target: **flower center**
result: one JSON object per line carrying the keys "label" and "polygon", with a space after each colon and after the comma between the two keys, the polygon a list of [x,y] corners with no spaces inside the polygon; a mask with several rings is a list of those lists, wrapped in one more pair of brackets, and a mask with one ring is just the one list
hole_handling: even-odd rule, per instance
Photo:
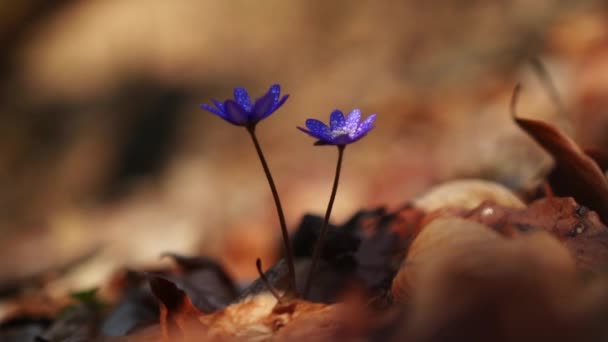
{"label": "flower center", "polygon": [[349,135],[349,131],[343,128],[339,129],[336,129],[330,132],[330,135],[332,139],[342,136]]}

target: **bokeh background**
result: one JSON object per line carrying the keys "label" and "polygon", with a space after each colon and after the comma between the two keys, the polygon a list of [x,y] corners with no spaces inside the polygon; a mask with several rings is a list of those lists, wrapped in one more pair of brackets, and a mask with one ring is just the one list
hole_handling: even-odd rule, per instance
{"label": "bokeh background", "polygon": [[[258,133],[281,194],[289,226],[294,230],[304,213],[323,213],[329,195],[337,153],[333,148],[312,146],[313,140],[294,129],[309,117],[326,119],[332,110],[361,108],[365,115],[378,113],[377,127],[369,136],[347,149],[333,220],[341,222],[360,209],[383,205],[395,209],[440,181],[464,177],[492,179],[521,192],[531,187],[550,163],[546,155],[509,120],[508,103],[514,85],[521,81],[524,86],[520,107],[522,114],[551,121],[568,132],[583,145],[608,149],[608,6],[604,1],[512,0],[345,1],[299,0],[286,1],[124,0],[6,0],[0,4],[0,291],[50,271],[63,274],[45,285],[56,291],[96,286],[118,268],[156,263],[163,251],[216,256],[238,280],[255,277],[254,259],[259,256],[269,266],[276,258],[279,230],[271,195],[247,133],[199,109],[199,104],[231,97],[233,86],[245,86],[255,97],[263,94],[272,83],[280,83],[290,99],[278,112],[259,125]],[[541,58],[560,95],[565,111],[557,110],[529,59]]]}

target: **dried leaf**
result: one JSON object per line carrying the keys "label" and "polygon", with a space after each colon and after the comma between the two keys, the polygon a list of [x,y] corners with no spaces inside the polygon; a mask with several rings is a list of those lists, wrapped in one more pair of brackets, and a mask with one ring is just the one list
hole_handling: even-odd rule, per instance
{"label": "dried leaf", "polygon": [[605,151],[599,149],[593,148],[586,148],[584,151],[586,155],[593,159],[603,172],[606,173],[608,170],[608,153]]}
{"label": "dried leaf", "polygon": [[[356,314],[351,311],[348,313],[340,310],[341,305],[320,306],[319,304],[303,302],[294,307],[290,315],[277,315],[278,312],[275,307],[275,316],[270,318],[275,326],[278,324],[283,326],[273,335],[273,340],[280,341],[301,341],[305,340],[316,341],[334,341],[338,338],[348,338],[348,334],[340,334],[346,321]],[[350,331],[351,335],[355,335],[355,331]]]}
{"label": "dried leaf", "polygon": [[[196,317],[196,324],[182,325],[181,336],[175,334],[168,338],[164,337],[165,341],[252,341],[287,340],[291,337],[296,336],[312,338],[324,332],[331,333],[334,337],[337,325],[331,321],[341,321],[343,316],[328,314],[336,311],[333,306],[299,300],[294,300],[284,304],[278,304],[276,298],[268,293],[262,293],[233,304],[219,311],[209,314],[201,314]],[[148,329],[129,336],[128,341],[144,341],[156,339],[161,335],[157,329]]]}
{"label": "dried leaf", "polygon": [[299,300],[294,300],[284,304],[278,304],[273,296],[267,293],[248,298],[221,311],[200,318],[201,323],[207,327],[207,339],[212,340],[232,340],[255,341],[269,340],[284,341],[302,340],[307,339],[317,341],[334,341],[343,322],[348,316],[338,310],[339,305],[329,305]]}
{"label": "dried leaf", "polygon": [[548,177],[549,182],[554,192],[559,196],[572,196],[580,203],[590,208],[598,213],[604,222],[608,222],[608,182],[605,176],[594,160],[587,156],[581,148],[570,138],[553,125],[538,120],[518,118],[515,107],[520,89],[519,85],[514,91],[511,106],[511,114],[515,123],[530,136],[554,158],[555,165]]}
{"label": "dried leaf", "polygon": [[407,259],[395,280],[394,292],[398,294],[404,286],[400,282],[407,282],[408,297],[396,297],[408,303],[408,315],[396,340],[425,341],[449,341],[453,340],[482,341],[558,341],[581,340],[577,337],[596,338],[603,332],[590,329],[591,323],[586,319],[597,307],[583,307],[580,303],[584,289],[577,276],[572,258],[568,250],[556,239],[549,234],[541,231],[512,238],[504,238],[483,225],[462,219],[438,219],[423,229],[412,245]]}
{"label": "dried leaf", "polygon": [[100,321],[101,315],[96,309],[84,304],[80,304],[64,314],[54,321],[52,325],[41,335],[37,337],[37,341],[46,341],[50,342],[59,341],[80,342],[91,341],[95,340],[100,334]]}
{"label": "dried leaf", "polygon": [[123,336],[128,334],[137,329],[157,323],[160,315],[159,306],[157,302],[148,290],[138,288],[129,290],[125,295],[123,299],[114,307],[104,320],[101,327],[103,334],[107,336]]}
{"label": "dried leaf", "polygon": [[150,288],[155,297],[159,300],[160,308],[160,325],[163,338],[167,340],[172,336],[176,336],[176,330],[178,330],[180,335],[184,336],[188,336],[191,332],[190,328],[196,320],[197,317],[204,314],[194,306],[184,291],[179,288],[171,281],[161,276],[155,275],[149,275]]}
{"label": "dried leaf", "polygon": [[[286,261],[283,259],[281,259],[264,273],[265,276],[269,283],[275,288],[285,290],[288,286],[288,282],[287,278],[288,274],[288,267]],[[268,291],[267,286],[264,280],[260,277],[253,282],[246,288],[242,292],[239,298],[239,301],[246,299],[248,297],[252,297],[259,294]]]}
{"label": "dried leaf", "polygon": [[400,231],[396,230],[394,221],[402,218],[401,225],[406,226],[411,222],[403,220],[407,217],[404,212],[411,213],[416,209],[406,208],[393,213],[389,213],[370,218],[363,222],[359,233],[362,238],[362,242],[355,255],[355,260],[357,261],[356,278],[362,281],[365,288],[374,296],[381,295],[390,288],[391,281],[397,271],[402,260],[405,255],[405,251],[411,240],[411,236],[405,235],[401,235]]}
{"label": "dried leaf", "polygon": [[164,253],[163,256],[172,258],[178,266],[178,274],[166,278],[172,281],[187,293],[188,296],[196,307],[205,312],[210,312],[224,307],[235,301],[239,295],[237,288],[232,279],[220,264],[214,260],[203,256],[191,257],[184,256],[173,253]]}
{"label": "dried leaf", "polygon": [[491,201],[507,206],[518,208],[525,206],[521,200],[507,188],[497,183],[492,182],[479,179],[460,179],[437,185],[413,201],[414,206],[428,212],[430,212],[452,208],[465,209],[471,209],[476,207],[484,201]]}
{"label": "dried leaf", "polygon": [[600,220],[597,214],[585,207],[580,205],[572,198],[551,197],[541,199],[531,203],[529,207],[522,209],[517,209],[505,207],[491,203],[486,203],[467,213],[463,213],[463,217],[485,224],[508,236],[513,236],[530,231],[541,230],[549,232],[560,239],[570,251],[576,260],[579,270],[596,272],[606,269],[608,265],[608,229]]}
{"label": "dried leaf", "polygon": [[[497,239],[501,237],[498,234],[486,227],[470,221],[452,218],[453,219],[437,219],[424,227],[420,233],[414,240],[409,248],[408,253],[398,273],[393,280],[392,285],[392,294],[396,301],[403,302],[408,301],[412,294],[413,289],[418,286],[416,273],[424,269],[425,265],[434,263],[435,258],[447,258],[451,257],[455,258],[460,257],[462,253],[468,253],[467,246],[471,245],[484,243],[492,239]],[[451,256],[446,255],[451,252]]]}
{"label": "dried leaf", "polygon": [[[340,226],[329,224],[325,242],[321,254],[323,259],[328,260],[339,258],[345,255],[351,254],[357,250],[361,241],[355,232],[360,228],[359,226],[363,218],[376,216],[383,213],[383,208],[370,211],[359,211],[345,223]],[[311,257],[313,250],[323,223],[323,218],[316,215],[307,214],[302,219],[293,237],[294,257]]]}
{"label": "dried leaf", "polygon": [[237,303],[231,305],[222,310],[199,318],[201,324],[206,327],[208,340],[234,340],[239,339],[266,340],[270,338],[275,330],[274,325],[266,319],[272,314],[273,310],[277,304],[276,298],[268,293],[263,293],[252,297],[247,298]]}
{"label": "dried leaf", "polygon": [[135,330],[157,323],[159,319],[159,305],[157,300],[152,294],[148,285],[148,279],[139,272],[125,271],[116,275],[112,281],[113,291],[121,291],[120,296],[116,303],[104,319],[101,328],[104,335],[109,336],[123,336]]}
{"label": "dried leaf", "polygon": [[[417,221],[422,215],[408,217],[399,215],[403,211],[420,213],[419,209],[409,208],[393,213],[386,213],[383,208],[367,211],[360,211],[340,227],[330,226],[329,237],[322,254],[322,261],[317,270],[314,282],[307,299],[329,303],[335,302],[343,291],[354,283],[359,283],[374,296],[379,295],[388,290],[391,280],[394,275],[403,256],[403,252],[411,237],[405,232],[411,228],[405,226],[411,223],[409,219]],[[294,237],[294,249],[298,251],[297,256],[310,256],[310,251],[320,228],[323,219],[310,216],[305,217]],[[305,278],[309,267],[309,262],[300,262],[298,266],[299,279]],[[394,223],[399,219],[400,229]]]}
{"label": "dried leaf", "polygon": [[7,342],[14,342],[33,341],[46,330],[47,330],[52,322],[48,319],[20,318],[22,319],[13,319],[0,323],[0,341]]}
{"label": "dried leaf", "polygon": [[401,238],[407,241],[412,241],[421,229],[424,218],[427,214],[424,210],[417,208],[412,204],[407,204],[398,210],[392,215],[392,219],[389,224],[390,230],[399,234]]}

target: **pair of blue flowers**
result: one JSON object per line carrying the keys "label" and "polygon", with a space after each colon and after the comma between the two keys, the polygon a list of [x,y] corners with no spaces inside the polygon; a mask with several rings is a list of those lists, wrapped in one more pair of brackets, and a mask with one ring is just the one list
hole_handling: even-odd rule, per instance
{"label": "pair of blue flowers", "polygon": [[[289,95],[280,96],[280,85],[276,84],[271,86],[267,93],[253,102],[245,89],[240,87],[234,88],[234,99],[229,99],[223,102],[212,100],[215,106],[204,104],[200,107],[237,126],[247,126],[254,125],[269,116],[284,104]],[[340,110],[335,110],[330,114],[329,126],[316,119],[307,119],[306,124],[307,129],[297,127],[302,131],[319,140],[316,144],[325,145],[346,145],[354,142],[365,136],[374,126],[376,114],[373,114],[361,122],[361,113],[360,109],[355,109],[345,117]]]}
{"label": "pair of blue flowers", "polygon": [[[280,86],[276,84],[271,86],[267,93],[253,101],[246,90],[240,87],[234,88],[234,99],[229,99],[223,102],[212,100],[215,107],[207,104],[202,104],[201,107],[234,125],[245,127],[251,136],[272,192],[280,222],[290,279],[290,286],[285,293],[288,298],[299,297],[299,291],[296,281],[293,255],[280,199],[270,171],[255,133],[257,123],[269,116],[284,104],[289,95],[280,96]],[[319,140],[314,145],[334,145],[338,147],[339,154],[333,186],[325,216],[312,256],[312,261],[303,291],[304,298],[306,297],[311,287],[315,269],[320,261],[321,253],[338,185],[344,150],[345,146],[363,138],[374,126],[376,114],[373,114],[361,122],[361,113],[360,109],[354,109],[345,117],[340,110],[334,110],[330,116],[329,125],[315,119],[307,119],[306,124],[307,129],[300,127],[296,128]],[[262,275],[260,259],[258,259],[257,264],[262,280],[266,278]],[[271,285],[267,284],[271,292],[275,293]]]}

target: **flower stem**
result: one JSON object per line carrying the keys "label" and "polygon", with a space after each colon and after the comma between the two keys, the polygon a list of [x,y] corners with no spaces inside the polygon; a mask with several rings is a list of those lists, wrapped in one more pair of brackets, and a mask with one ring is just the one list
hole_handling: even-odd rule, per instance
{"label": "flower stem", "polygon": [[278,193],[270,171],[255,133],[255,125],[247,126],[247,129],[252,139],[270,187],[273,196],[277,211],[281,228],[289,273],[290,290],[297,296],[297,292],[295,274],[295,269],[293,255],[291,245],[287,228],[283,211]]}
{"label": "flower stem", "polygon": [[325,216],[324,221],[313,252],[312,263],[309,271],[304,290],[304,298],[306,298],[310,290],[314,273],[317,266],[320,260],[322,249],[325,241],[324,241],[328,226],[339,182],[344,149],[346,145],[338,145],[338,158],[333,186]]}

